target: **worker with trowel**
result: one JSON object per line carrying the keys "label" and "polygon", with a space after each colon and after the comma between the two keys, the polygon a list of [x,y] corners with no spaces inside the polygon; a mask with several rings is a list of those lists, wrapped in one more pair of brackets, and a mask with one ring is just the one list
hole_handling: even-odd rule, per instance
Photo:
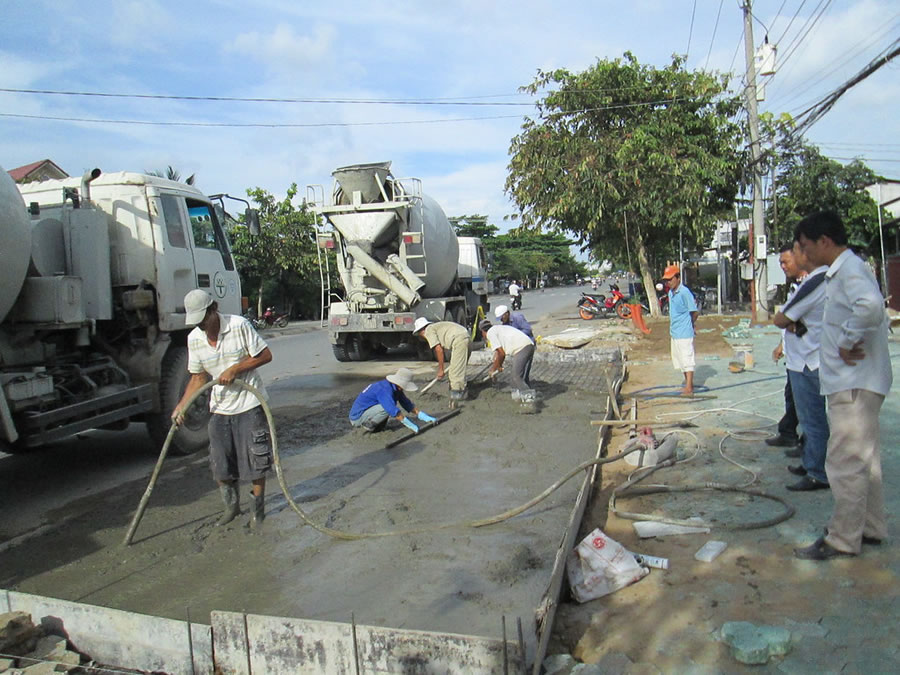
{"label": "worker with trowel", "polygon": [[478,324],[483,336],[493,351],[493,360],[487,375],[494,377],[503,370],[503,364],[508,356],[512,362],[511,375],[513,383],[512,399],[521,401],[528,391],[533,393],[530,382],[530,371],[535,349],[534,343],[521,331],[511,326],[505,325],[494,325],[487,319]]}
{"label": "worker with trowel", "polygon": [[371,384],[358,395],[351,408],[348,419],[354,428],[360,428],[365,432],[374,432],[383,430],[386,426],[389,418],[393,418],[417,434],[419,428],[405,413],[417,416],[420,421],[434,423],[436,419],[416,407],[406,395],[404,391],[416,391],[418,388],[412,378],[412,372],[407,368],[400,368],[397,372],[389,375],[384,379]]}
{"label": "worker with trowel", "polygon": [[225,509],[217,525],[227,524],[240,513],[239,481],[251,481],[253,502],[250,524],[252,530],[260,527],[264,518],[264,500],[266,477],[272,463],[272,450],[268,422],[260,402],[250,391],[232,385],[238,377],[267,396],[263,381],[256,369],[272,360],[271,351],[246,318],[219,313],[217,304],[206,290],[196,289],[184,296],[185,324],[196,326],[187,337],[188,367],[191,377],[181,399],[172,412],[173,424],[182,425],[187,412],[184,405],[211,377],[217,379],[209,400],[209,457],[213,478],[218,482]]}
{"label": "worker with trowel", "polygon": [[695,364],[694,344],[693,344],[695,332],[694,327],[699,312],[693,294],[682,282],[679,267],[675,264],[669,264],[664,271],[662,279],[668,283],[669,287],[668,293],[670,318],[670,345],[671,357],[674,368],[684,374],[684,386],[681,392],[682,396],[692,396],[694,392],[693,387]]}
{"label": "worker with trowel", "polygon": [[413,335],[426,341],[433,352],[438,363],[436,380],[442,380],[445,375],[445,363],[449,351],[449,368],[450,396],[451,400],[463,400],[466,395],[466,372],[469,355],[469,341],[468,330],[462,325],[449,321],[430,322],[426,317],[418,317],[414,324]]}
{"label": "worker with trowel", "polygon": [[534,342],[534,337],[532,329],[529,323],[521,312],[513,312],[505,305],[499,305],[494,309],[495,318],[504,325],[508,325],[518,329],[524,333]]}

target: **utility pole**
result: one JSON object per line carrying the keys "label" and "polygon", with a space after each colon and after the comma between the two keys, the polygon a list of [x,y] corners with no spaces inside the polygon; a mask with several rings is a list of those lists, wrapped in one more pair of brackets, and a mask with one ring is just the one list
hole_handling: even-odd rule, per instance
{"label": "utility pole", "polygon": [[[745,89],[751,145],[751,172],[753,184],[752,218],[748,241],[750,260],[754,273],[751,282],[751,322],[756,323],[759,318],[768,322],[769,316],[765,300],[767,291],[766,250],[757,251],[756,236],[765,234],[763,207],[762,180],[760,161],[761,153],[757,104],[757,90],[752,27],[751,0],[744,0],[743,4],[746,71],[746,79],[747,85]],[[755,272],[757,256],[759,260],[759,274]]]}

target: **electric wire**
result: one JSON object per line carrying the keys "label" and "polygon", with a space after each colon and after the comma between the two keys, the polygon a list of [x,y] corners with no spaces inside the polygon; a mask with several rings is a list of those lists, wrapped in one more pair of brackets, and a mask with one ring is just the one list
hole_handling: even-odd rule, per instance
{"label": "electric wire", "polygon": [[690,25],[689,34],[685,56],[689,56],[693,30],[696,8],[697,0],[693,0]]}
{"label": "electric wire", "polygon": [[715,39],[719,23],[724,0],[720,0],[713,31],[704,66],[704,70],[708,69],[709,62]]}

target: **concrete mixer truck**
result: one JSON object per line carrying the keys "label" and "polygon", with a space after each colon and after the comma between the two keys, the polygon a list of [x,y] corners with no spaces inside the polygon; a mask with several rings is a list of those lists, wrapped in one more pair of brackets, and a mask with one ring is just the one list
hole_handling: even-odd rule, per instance
{"label": "concrete mixer truck", "polygon": [[[87,429],[122,429],[132,421],[146,422],[150,435],[160,443],[168,433],[170,413],[182,394],[188,378],[184,294],[197,287],[209,289],[225,313],[241,313],[240,281],[221,222],[221,211],[198,190],[181,183],[135,173],[101,174],[98,168],[79,177],[16,186],[5,170],[0,169],[0,440],[0,450],[15,452],[46,444]],[[173,440],[172,450],[183,455],[207,446],[205,406],[196,404]]]}
{"label": "concrete mixer truck", "polygon": [[343,297],[332,294],[325,273],[323,295],[328,311],[329,334],[335,356],[339,361],[364,360],[389,348],[408,343],[415,345],[423,359],[431,356],[423,341],[411,341],[414,319],[423,316],[433,321],[449,320],[466,326],[474,320],[480,306],[485,313],[489,308],[485,258],[481,240],[469,237],[457,237],[444,212],[435,200],[422,193],[421,181],[416,178],[395,178],[390,172],[391,162],[343,166],[333,172],[334,184],[330,202],[326,204],[323,187],[316,185],[307,186],[307,199],[314,211],[323,217],[327,228],[317,233],[319,247],[335,250],[337,269],[344,291]]}

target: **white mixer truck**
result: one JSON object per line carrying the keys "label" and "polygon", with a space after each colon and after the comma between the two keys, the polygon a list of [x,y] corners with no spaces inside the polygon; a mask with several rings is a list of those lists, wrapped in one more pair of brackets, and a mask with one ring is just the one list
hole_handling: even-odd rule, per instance
{"label": "white mixer truck", "polygon": [[[15,185],[5,170],[0,169],[0,442],[0,450],[16,452],[46,444],[87,429],[123,429],[132,421],[145,421],[152,438],[160,444],[168,432],[171,411],[180,398],[188,379],[184,295],[196,287],[209,289],[224,313],[241,313],[240,281],[219,214],[212,201],[191,186],[152,176],[126,172],[102,174],[98,168],[78,178]],[[207,446],[207,411],[202,402],[195,405],[173,441],[172,451],[185,454]],[[249,222],[258,222],[256,212],[248,209]]]}
{"label": "white mixer truck", "polygon": [[[395,178],[390,172],[391,162],[344,166],[331,173],[335,180],[330,203],[326,204],[322,186],[307,186],[307,202],[334,229],[317,233],[319,247],[336,250],[337,268],[345,294],[337,301],[332,301],[330,289],[326,288],[329,334],[338,361],[364,360],[388,348],[411,342],[414,320],[421,315],[433,321],[449,320],[465,326],[474,320],[480,306],[484,313],[489,309],[486,267],[482,244],[478,238],[457,237],[444,212],[435,200],[422,193],[421,181],[416,178]],[[423,357],[431,356],[424,341],[415,341],[415,345]]]}

